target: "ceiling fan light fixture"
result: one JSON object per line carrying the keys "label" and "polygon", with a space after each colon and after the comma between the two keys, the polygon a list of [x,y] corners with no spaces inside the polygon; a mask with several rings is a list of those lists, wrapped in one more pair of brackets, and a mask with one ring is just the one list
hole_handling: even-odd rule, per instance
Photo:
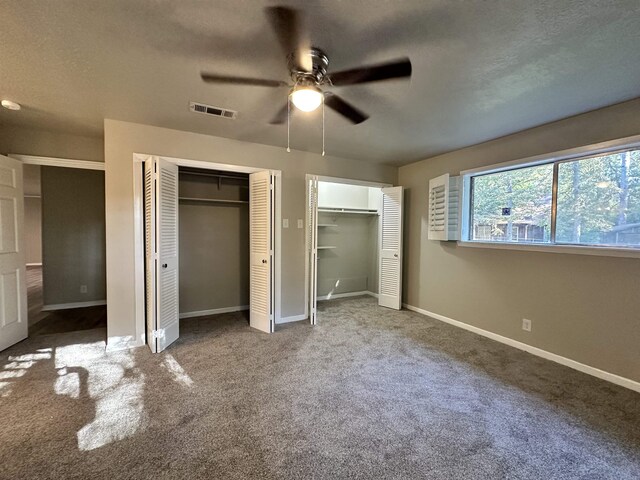
{"label": "ceiling fan light fixture", "polygon": [[294,88],[290,96],[295,107],[302,111],[309,112],[313,111],[319,107],[322,102],[322,93],[319,88],[312,86],[303,86],[305,87]]}

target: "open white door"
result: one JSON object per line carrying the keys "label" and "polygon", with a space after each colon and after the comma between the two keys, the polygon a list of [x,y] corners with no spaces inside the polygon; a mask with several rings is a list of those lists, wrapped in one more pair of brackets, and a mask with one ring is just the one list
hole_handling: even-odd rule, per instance
{"label": "open white door", "polygon": [[161,352],[179,337],[178,291],[179,286],[178,277],[178,166],[161,158],[153,157],[145,162],[145,220],[146,296],[147,342],[152,352]]}
{"label": "open white door", "polygon": [[402,258],[403,226],[403,187],[389,187],[382,189],[383,198],[381,220],[382,232],[381,236],[380,267],[379,279],[380,283],[379,294],[379,305],[399,310],[401,308]]}
{"label": "open white door", "polygon": [[22,162],[0,155],[0,351],[28,337],[28,315],[26,291],[26,271],[23,244],[24,207],[23,190],[23,177]]}
{"label": "open white door", "polygon": [[273,314],[274,302],[274,272],[273,268],[274,230],[274,193],[275,185],[274,178],[268,170],[250,174],[249,182],[250,196],[249,204],[250,230],[250,323],[251,327],[269,333],[274,331],[274,318]]}
{"label": "open white door", "polygon": [[308,283],[309,313],[310,324],[315,325],[317,322],[317,237],[318,183],[317,177],[311,177],[307,183],[307,197],[308,201],[307,208],[307,259],[309,267]]}

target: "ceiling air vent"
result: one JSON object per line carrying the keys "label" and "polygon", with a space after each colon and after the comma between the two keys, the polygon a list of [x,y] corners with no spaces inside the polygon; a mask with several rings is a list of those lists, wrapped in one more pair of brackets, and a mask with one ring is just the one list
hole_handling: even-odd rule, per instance
{"label": "ceiling air vent", "polygon": [[232,119],[235,119],[237,116],[237,111],[229,110],[213,106],[198,103],[194,102],[190,102],[190,109],[192,112]]}

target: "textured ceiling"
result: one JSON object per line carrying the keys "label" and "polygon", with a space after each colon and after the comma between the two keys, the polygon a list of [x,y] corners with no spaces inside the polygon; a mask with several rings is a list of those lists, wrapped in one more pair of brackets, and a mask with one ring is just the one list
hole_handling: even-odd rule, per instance
{"label": "textured ceiling", "polygon": [[[327,114],[327,151],[333,155],[396,164],[406,163],[640,96],[640,2],[571,0],[363,1],[278,2],[299,7],[307,16],[312,43],[326,50],[334,71],[409,55],[413,64],[412,80],[335,88],[344,98],[372,115],[368,121],[354,127],[332,112]],[[264,16],[263,7],[276,3],[253,0],[206,1],[114,0],[3,0],[0,4],[0,96],[19,102],[25,107],[19,112],[0,111],[0,122],[95,136],[102,135],[103,118],[125,120],[273,145],[286,145],[286,127],[267,124],[286,99],[286,89],[205,85],[198,76],[201,70],[225,74],[287,79],[284,56]],[[293,148],[318,152],[321,148],[320,115],[295,114],[291,134]],[[234,121],[193,114],[187,108],[191,100],[237,110],[240,116]]]}

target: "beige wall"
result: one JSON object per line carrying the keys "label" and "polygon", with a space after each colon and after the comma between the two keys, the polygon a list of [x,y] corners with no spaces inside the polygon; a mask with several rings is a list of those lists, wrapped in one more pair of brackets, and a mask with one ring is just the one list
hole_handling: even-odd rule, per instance
{"label": "beige wall", "polygon": [[0,153],[5,155],[10,154],[21,154],[50,157],[96,161],[104,161],[104,146],[102,137],[73,135],[57,132],[4,125],[0,127]]}
{"label": "beige wall", "polygon": [[[322,249],[318,250],[317,273],[317,296],[322,297],[345,293],[368,291],[378,293],[378,219],[376,215],[351,214],[318,212],[318,224],[338,225],[334,227],[318,227],[318,246],[327,245],[337,247],[333,249]],[[364,186],[318,181],[318,208],[377,209],[381,196],[380,189]]]}
{"label": "beige wall", "polygon": [[[104,172],[100,171],[57,167],[42,167],[41,176],[42,198],[43,287],[43,303],[49,305],[105,300],[106,288],[105,260],[104,179]],[[87,286],[87,293],[80,292],[82,284]]]}
{"label": "beige wall", "polygon": [[41,195],[41,167],[38,165],[30,165],[28,164],[23,166],[23,183],[25,199],[24,203],[25,215],[25,244],[26,262],[33,264],[42,263],[42,236]]}
{"label": "beige wall", "polygon": [[[368,291],[377,293],[377,215],[344,214],[326,213],[319,212],[318,217],[318,224],[338,225],[334,227],[318,227],[318,246],[334,246],[336,249],[319,249],[317,264],[317,296],[322,297],[335,294]],[[371,260],[375,257],[376,261]]]}
{"label": "beige wall", "polygon": [[25,244],[26,264],[35,264],[42,263],[42,227],[41,197],[25,197],[24,202],[24,209],[25,221],[24,232]]}
{"label": "beige wall", "polygon": [[[109,337],[132,336],[139,339],[143,331],[137,331],[134,319],[135,310],[133,284],[134,276],[133,153],[140,153],[281,170],[282,174],[282,217],[290,220],[290,228],[282,230],[282,315],[287,317],[304,313],[304,283],[305,261],[304,229],[296,228],[297,219],[305,219],[305,173],[389,183],[396,183],[397,168],[335,157],[297,151],[287,153],[284,148],[261,145],[198,134],[106,119],[105,127],[107,262],[108,288],[107,292],[108,310],[108,333]],[[287,134],[283,129],[283,146]]]}
{"label": "beige wall", "polygon": [[[179,305],[180,313],[189,313],[223,308],[249,305],[249,204],[227,204],[179,200]],[[220,185],[215,177],[185,175],[181,173],[179,184],[179,197],[240,200],[248,200],[248,180],[223,180]]]}
{"label": "beige wall", "polygon": [[[604,141],[640,134],[640,99],[575,117],[399,168],[399,183],[407,188],[405,225],[404,302],[417,307],[475,326],[636,381],[640,381],[640,260],[636,259],[459,247],[453,242],[427,241],[427,187],[429,179],[445,173],[457,174],[463,170]],[[533,320],[533,331],[528,333],[521,330],[522,317]]]}
{"label": "beige wall", "polygon": [[249,204],[233,205],[207,204],[195,202],[181,202],[179,206],[179,283],[179,305],[180,313],[188,313],[223,308],[249,305]]}

